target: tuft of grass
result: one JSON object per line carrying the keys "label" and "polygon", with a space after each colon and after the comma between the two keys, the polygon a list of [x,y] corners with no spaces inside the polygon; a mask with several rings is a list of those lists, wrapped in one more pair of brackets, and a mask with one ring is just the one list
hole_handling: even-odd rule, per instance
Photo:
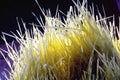
{"label": "tuft of grass", "polygon": [[[120,79],[120,40],[115,36],[114,35],[115,30],[114,21],[113,22],[109,22],[109,26],[105,17],[104,19],[100,14],[95,16],[94,12],[88,10],[85,6],[86,3],[83,1],[82,5],[78,2],[77,4],[73,1],[75,5],[74,7],[71,6],[69,11],[64,20],[62,22],[61,17],[58,12],[56,16],[52,17],[50,15],[50,11],[46,11],[46,13],[42,11],[45,16],[45,23],[43,23],[42,19],[39,20],[36,16],[36,18],[42,27],[44,31],[44,33],[43,33],[38,29],[38,25],[37,25],[33,23],[33,27],[31,31],[27,30],[25,26],[25,25],[24,21],[23,24],[25,28],[25,33],[23,34],[20,29],[18,32],[19,37],[14,34],[12,35],[6,34],[13,37],[19,42],[20,46],[20,50],[13,49],[13,46],[10,46],[7,42],[5,38],[5,36],[3,36],[3,40],[4,40],[8,49],[9,56],[12,60],[13,61],[13,65],[11,65],[9,61],[5,59],[11,69],[10,76],[11,77],[6,80],[116,80]],[[120,36],[120,31],[117,31],[118,36]]]}

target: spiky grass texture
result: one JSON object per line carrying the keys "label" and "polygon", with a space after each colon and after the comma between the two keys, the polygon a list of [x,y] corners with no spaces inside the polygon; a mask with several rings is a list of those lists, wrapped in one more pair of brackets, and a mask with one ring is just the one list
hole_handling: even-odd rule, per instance
{"label": "spiky grass texture", "polygon": [[[67,18],[62,21],[58,12],[57,16],[52,17],[50,16],[50,12],[48,10],[48,15],[45,15],[45,24],[42,24],[42,20],[41,23],[44,30],[44,34],[39,30],[35,24],[33,24],[33,27],[31,33],[25,27],[25,34],[22,33],[21,30],[18,32],[19,36],[13,35],[14,36],[10,35],[16,39],[20,45],[20,50],[18,51],[8,44],[4,36],[3,37],[4,40],[8,49],[9,57],[13,60],[13,64],[12,66],[6,58],[6,61],[11,68],[10,77],[8,80],[116,80],[120,79],[120,42],[114,35],[114,22],[109,25],[107,24],[106,19],[102,17],[99,12],[98,18],[97,16],[96,18],[94,12],[90,11],[89,11],[85,8],[85,4],[84,1],[82,5],[79,3],[75,3],[75,8],[70,6],[70,10],[66,16]],[[119,31],[117,33],[119,37],[120,36]],[[25,26],[25,24],[23,21],[23,25]],[[45,14],[45,12],[42,13]]]}

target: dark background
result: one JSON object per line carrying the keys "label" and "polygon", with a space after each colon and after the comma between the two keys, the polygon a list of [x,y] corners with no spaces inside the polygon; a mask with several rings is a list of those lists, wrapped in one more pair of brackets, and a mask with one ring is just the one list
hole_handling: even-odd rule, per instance
{"label": "dark background", "polygon": [[[32,22],[37,23],[36,19],[35,18],[32,14],[33,11],[36,15],[37,16],[42,15],[35,1],[36,0],[1,0],[0,3],[0,36],[2,36],[2,32],[10,33],[10,31],[14,32],[15,33],[18,28],[17,24],[16,17],[18,17],[19,22],[22,17],[23,21],[27,23],[27,24]],[[56,10],[57,5],[59,4],[59,9],[65,13],[69,10],[69,6],[74,4],[73,3],[72,0],[38,0],[39,3],[42,8],[46,9],[50,8],[50,9],[52,13],[52,15],[54,15]],[[118,22],[117,19],[118,15],[120,15],[120,11],[118,9],[117,4],[115,0],[88,0],[88,4],[90,5],[93,1],[94,5],[97,5],[101,12],[102,10],[102,5],[104,6],[106,13],[107,16],[112,16],[114,14],[116,18],[116,22]],[[7,38],[7,39],[10,43],[13,39],[9,37],[7,37]],[[3,41],[0,37],[0,44],[3,44]],[[30,26],[31,25],[28,25],[28,29]],[[81,1],[82,3],[82,0]]]}

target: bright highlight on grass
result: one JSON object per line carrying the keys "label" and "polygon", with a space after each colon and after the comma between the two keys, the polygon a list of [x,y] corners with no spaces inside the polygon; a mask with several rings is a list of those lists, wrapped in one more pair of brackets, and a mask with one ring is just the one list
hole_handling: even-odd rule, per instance
{"label": "bright highlight on grass", "polygon": [[[61,17],[58,12],[56,16],[52,17],[50,15],[50,11],[43,12],[43,13],[45,17],[45,23],[42,23],[42,19],[36,19],[40,22],[40,26],[42,26],[44,33],[41,32],[37,27],[37,25],[33,24],[32,23],[33,27],[31,31],[27,30],[25,26],[25,25],[24,21],[23,24],[25,28],[25,34],[23,34],[20,29],[20,31],[18,31],[19,36],[14,35],[16,34],[10,35],[10,36],[14,37],[18,42],[20,45],[20,50],[13,49],[13,46],[10,46],[7,42],[4,35],[3,38],[4,40],[8,49],[8,53],[9,57],[13,60],[13,65],[11,65],[9,61],[6,59],[6,61],[11,69],[10,76],[11,77],[6,80],[116,80],[120,79],[120,40],[114,35],[115,31],[115,25],[114,21],[112,22],[107,23],[106,18],[104,18],[99,14],[100,15],[95,15],[93,11],[88,11],[86,7],[85,8],[85,3],[84,1],[81,6],[80,2],[75,3],[74,1],[73,1],[75,5],[74,7],[71,6],[69,11],[64,20],[62,22]],[[120,33],[117,29],[117,33],[120,38]]]}

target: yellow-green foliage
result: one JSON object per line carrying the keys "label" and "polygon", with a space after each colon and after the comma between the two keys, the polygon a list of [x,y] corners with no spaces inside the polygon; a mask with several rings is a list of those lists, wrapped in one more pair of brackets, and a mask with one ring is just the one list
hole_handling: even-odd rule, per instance
{"label": "yellow-green foliage", "polygon": [[[66,16],[66,18],[63,22],[60,18],[59,13],[56,17],[52,17],[48,15],[45,15],[45,24],[43,25],[42,26],[44,30],[44,34],[39,30],[35,24],[33,24],[33,28],[31,34],[30,33],[26,28],[25,30],[25,34],[18,32],[19,36],[20,37],[14,36],[19,43],[20,45],[20,50],[18,51],[12,50],[8,51],[9,55],[13,61],[13,66],[10,65],[11,70],[10,75],[10,80],[96,80],[116,80],[120,79],[120,61],[119,63],[120,57],[119,59],[120,53],[120,42],[114,35],[113,37],[114,29],[114,23],[109,26],[106,22],[106,19],[99,16],[99,19],[95,18],[96,14],[95,16],[92,12],[90,13],[84,6],[84,1],[81,7],[80,4],[78,4],[74,3],[76,8],[70,7],[70,10]],[[7,47],[11,48],[8,44]],[[119,32],[117,32],[118,34],[119,36]]]}

